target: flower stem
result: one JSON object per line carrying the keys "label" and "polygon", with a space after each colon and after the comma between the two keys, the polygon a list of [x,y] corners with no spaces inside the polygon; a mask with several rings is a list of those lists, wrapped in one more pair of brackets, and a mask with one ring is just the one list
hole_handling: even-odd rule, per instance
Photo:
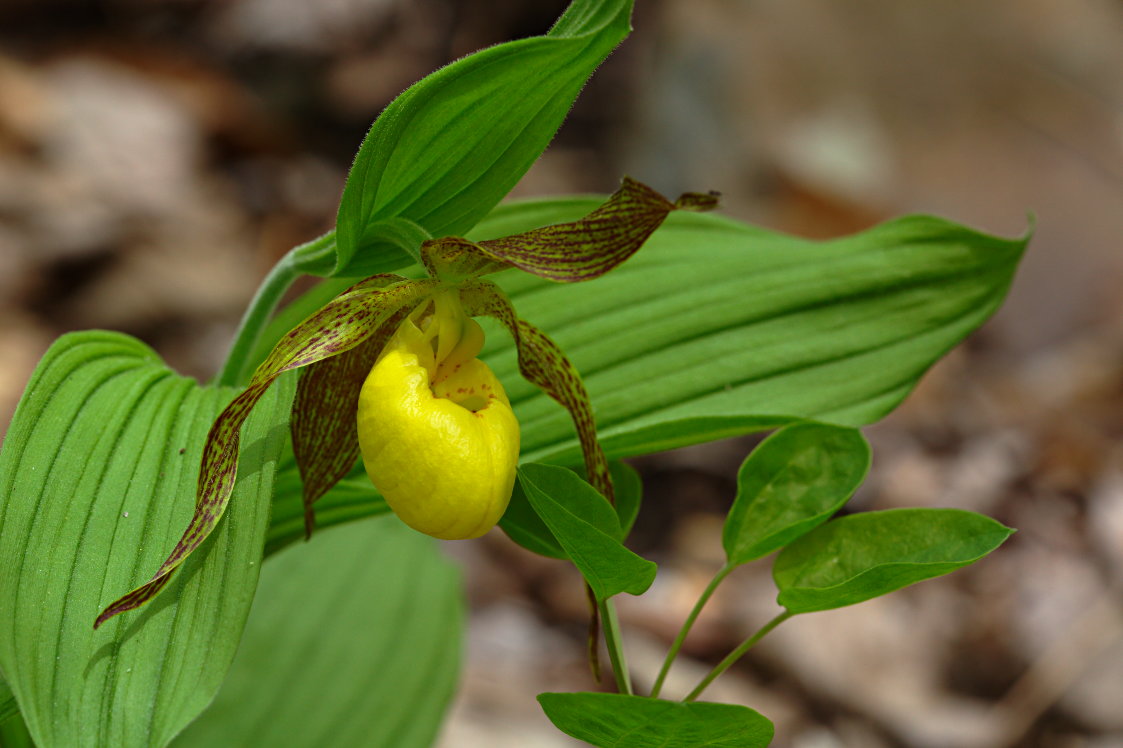
{"label": "flower stem", "polygon": [[599,603],[605,641],[618,690],[622,694],[632,695],[633,691],[630,676],[624,654],[616,611],[610,600],[604,600]]}
{"label": "flower stem", "polygon": [[726,564],[715,575],[701,595],[688,616],[671,646],[652,688],[651,698],[657,698],[673,663],[685,641],[692,627],[705,605],[713,594],[718,586],[733,569],[732,565]]}
{"label": "flower stem", "polygon": [[683,701],[692,702],[719,676],[739,659],[753,646],[768,633],[780,624],[795,614],[786,610],[772,619],[747,639],[719,663],[706,676]]}
{"label": "flower stem", "polygon": [[282,298],[292,284],[299,276],[303,268],[332,248],[334,244],[334,231],[292,249],[274,265],[260,286],[243,316],[233,343],[224,364],[215,381],[218,386],[240,386],[248,378],[249,359],[265,327]]}

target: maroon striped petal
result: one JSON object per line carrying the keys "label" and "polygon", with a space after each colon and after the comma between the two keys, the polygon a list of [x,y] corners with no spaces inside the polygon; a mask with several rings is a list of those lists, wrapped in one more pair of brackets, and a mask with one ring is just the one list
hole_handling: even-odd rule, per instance
{"label": "maroon striped petal", "polygon": [[619,190],[597,209],[578,221],[548,226],[527,232],[477,243],[458,237],[448,237],[426,241],[421,248],[421,257],[431,276],[457,280],[484,275],[513,266],[555,282],[575,282],[593,279],[616,267],[635,253],[673,210],[707,211],[717,207],[718,194],[685,193],[673,203],[654,190],[626,176]]}
{"label": "maroon striped petal", "polygon": [[416,305],[436,287],[436,281],[408,281],[396,275],[377,275],[356,284],[284,336],[257,370],[247,387],[219,415],[209,432],[204,448],[198,481],[195,513],[180,540],[150,581],[111,603],[95,620],[95,628],[117,614],[137,608],[154,598],[167,583],[171,575],[193,551],[198,548],[214,528],[224,512],[235,482],[241,427],[254,406],[272,383],[284,372],[310,365],[360,346],[406,305]]}
{"label": "maroon striped petal", "polygon": [[[468,315],[493,317],[506,327],[515,341],[520,371],[527,380],[539,387],[568,411],[573,420],[581,447],[588,480],[610,503],[615,504],[614,489],[606,456],[596,436],[596,428],[590,398],[577,370],[560,349],[547,335],[529,323],[518,318],[509,299],[496,285],[486,280],[477,279],[461,285],[461,298]],[[598,647],[600,625],[599,610],[591,589],[586,583],[586,590],[590,604],[590,616],[587,641],[589,664],[596,680],[601,681]]]}
{"label": "maroon striped petal", "polygon": [[539,387],[568,411],[573,420],[581,446],[589,482],[610,501],[614,503],[614,493],[607,459],[596,437],[596,428],[590,399],[578,372],[561,350],[545,333],[527,322],[518,318],[510,301],[496,285],[488,281],[476,279],[461,286],[461,300],[469,316],[491,316],[505,326],[515,340],[520,371],[527,380]]}
{"label": "maroon striped petal", "polygon": [[578,221],[549,226],[524,233],[478,243],[480,248],[491,257],[552,281],[568,283],[589,280],[603,275],[632,256],[659,226],[670,212],[677,209],[700,211],[709,210],[717,206],[717,194],[686,193],[673,203],[654,190],[626,176],[620,188],[601,206]]}
{"label": "maroon striped petal", "polygon": [[487,274],[512,267],[510,263],[492,258],[482,250],[480,246],[466,239],[458,237],[445,237],[426,241],[421,245],[420,252],[422,261],[430,276],[450,280],[458,280]]}
{"label": "maroon striped petal", "polygon": [[359,455],[356,415],[359,393],[367,376],[382,350],[399,326],[424,299],[402,305],[376,332],[356,347],[342,354],[325,359],[302,370],[293,405],[291,427],[293,451],[303,484],[302,496],[306,537],[311,537],[314,526],[313,504],[353,469]]}

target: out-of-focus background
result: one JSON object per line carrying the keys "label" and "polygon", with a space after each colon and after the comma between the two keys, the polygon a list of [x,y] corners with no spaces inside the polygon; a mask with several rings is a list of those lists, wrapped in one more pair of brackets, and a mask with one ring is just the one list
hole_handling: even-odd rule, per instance
{"label": "out-of-focus background", "polygon": [[[994,320],[934,368],[900,410],[866,432],[876,451],[873,472],[853,507],[944,506],[985,511],[1020,531],[1002,550],[976,567],[852,608],[798,617],[775,632],[706,695],[755,707],[777,722],[776,747],[1119,748],[1123,741],[1123,253],[1123,4],[1116,0],[994,0],[984,3],[901,0],[642,0],[632,36],[594,77],[553,145],[516,191],[521,196],[612,190],[624,172],[669,192],[718,189],[728,215],[813,238],[841,235],[906,212],[932,212],[1005,236],[1021,234],[1034,213],[1037,233],[1005,307]],[[255,285],[281,253],[330,227],[348,163],[375,114],[400,90],[438,66],[485,45],[547,30],[564,0],[1,0],[0,22],[0,433],[41,353],[63,331],[94,327],[121,329],[151,343],[178,371],[204,378],[214,371]],[[532,698],[537,691],[593,689],[583,657],[585,606],[579,581],[564,565],[522,552],[496,531],[481,542],[448,546],[465,565],[472,610],[464,685],[444,732],[441,748],[574,745],[549,727]],[[647,497],[633,547],[661,563],[660,577],[648,595],[620,603],[636,680],[647,684],[691,604],[720,563],[720,527],[749,438],[639,459]],[[688,643],[668,693],[683,692],[714,662],[773,612],[767,564],[741,569],[714,599]]]}

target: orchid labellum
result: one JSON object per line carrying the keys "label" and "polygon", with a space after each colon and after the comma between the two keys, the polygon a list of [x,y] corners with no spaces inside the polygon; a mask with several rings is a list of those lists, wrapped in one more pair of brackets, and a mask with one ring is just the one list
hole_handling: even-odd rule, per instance
{"label": "orchid labellum", "polygon": [[463,539],[481,536],[499,521],[511,496],[519,453],[519,426],[500,382],[485,363],[476,358],[483,344],[483,332],[478,323],[464,315],[456,290],[445,290],[434,297],[433,311],[418,324],[407,318],[384,349],[364,383],[358,400],[358,438],[363,461],[371,480],[400,519],[418,531],[443,539]]}

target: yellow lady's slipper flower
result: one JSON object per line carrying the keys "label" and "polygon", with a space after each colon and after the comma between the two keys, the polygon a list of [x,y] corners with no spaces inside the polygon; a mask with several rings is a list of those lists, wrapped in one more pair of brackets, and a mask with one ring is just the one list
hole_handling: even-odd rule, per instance
{"label": "yellow lady's slipper flower", "polygon": [[483,534],[501,519],[511,495],[519,449],[519,427],[500,383],[478,356],[484,335],[472,316],[492,316],[513,336],[521,374],[571,413],[590,483],[611,502],[613,493],[606,455],[599,445],[589,397],[575,368],[547,335],[520,318],[501,289],[480,276],[513,267],[556,282],[577,282],[599,277],[629,258],[673,210],[710,210],[717,196],[686,193],[673,203],[650,188],[626,177],[618,191],[584,219],[476,243],[452,236],[425,241],[417,252],[430,277],[414,281],[394,274],[375,275],[352,286],[286,334],[256,370],[246,388],[217,416],[204,444],[194,515],[180,540],[151,579],[107,606],[95,620],[95,628],[114,616],[147,603],[163,589],[186,558],[198,548],[217,525],[230,498],[237,472],[241,425],[269,386],[283,373],[302,369],[290,421],[293,449],[302,480],[306,530],[310,535],[314,522],[313,504],[348,474],[361,455],[370,478],[399,517],[419,531],[442,538],[472,538]]}
{"label": "yellow lady's slipper flower", "polygon": [[464,315],[455,291],[444,291],[434,298],[435,311],[418,326],[408,319],[390,340],[364,382],[358,399],[358,441],[368,476],[400,519],[416,530],[443,539],[467,539],[483,535],[499,521],[510,500],[519,453],[519,426],[502,386],[486,364],[476,358],[484,340],[479,324]]}

